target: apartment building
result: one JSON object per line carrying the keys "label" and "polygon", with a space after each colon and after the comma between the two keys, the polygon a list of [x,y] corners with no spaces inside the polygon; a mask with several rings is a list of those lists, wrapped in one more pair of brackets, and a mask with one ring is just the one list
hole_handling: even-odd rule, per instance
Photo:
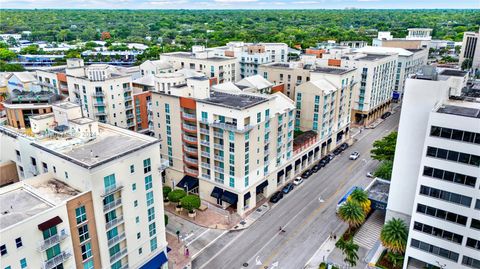
{"label": "apartment building", "polygon": [[170,63],[175,71],[186,68],[202,73],[209,78],[216,78],[217,83],[230,82],[234,82],[240,79],[239,68],[239,63],[237,58],[224,56],[216,56],[206,50],[204,46],[192,46],[192,52],[179,52],[165,53],[160,56],[161,60]]}
{"label": "apartment building", "polygon": [[480,236],[480,181],[478,180],[480,167],[480,105],[478,101],[480,97],[467,82],[467,72],[447,69],[439,72],[431,68],[424,70],[413,78],[407,79],[399,130],[387,210],[387,219],[398,217],[404,219],[409,225],[409,233],[404,268],[438,267],[443,268],[478,268],[479,264],[480,245],[478,240]]}
{"label": "apartment building", "polygon": [[141,75],[143,76],[150,75],[156,75],[164,73],[172,73],[174,70],[172,65],[166,61],[162,60],[147,60],[140,65]]}
{"label": "apartment building", "polygon": [[79,59],[70,60],[66,71],[69,91],[70,100],[80,105],[84,116],[103,123],[107,123],[131,130],[136,130],[137,124],[133,109],[132,80],[132,74],[124,72],[113,66],[102,64],[95,64],[88,66],[84,66],[83,60]]}
{"label": "apartment building", "polygon": [[472,60],[472,70],[476,70],[480,69],[480,68],[480,28],[478,32],[464,32],[464,38],[463,36],[461,51],[459,57],[459,62],[460,66],[466,59],[468,59]]}
{"label": "apartment building", "polygon": [[406,79],[409,75],[414,74],[419,71],[421,67],[427,64],[428,56],[429,51],[425,48],[413,49],[407,49],[387,47],[379,47],[367,46],[360,49],[356,50],[356,52],[363,53],[391,53],[398,54],[397,72],[396,75],[395,80],[394,97],[398,96],[399,97],[394,99],[400,98],[404,88],[404,84]]}
{"label": "apartment building", "polygon": [[318,133],[320,141],[327,141],[327,146],[322,153],[323,154],[337,146],[338,142],[343,141],[344,135],[349,132],[351,111],[351,103],[355,89],[358,85],[355,77],[357,73],[355,69],[346,69],[326,67],[319,67],[312,71],[310,75],[310,81],[302,84],[297,87],[295,99],[296,109],[295,130],[306,131],[312,130]]}
{"label": "apartment building", "polygon": [[66,65],[62,66],[46,67],[35,70],[36,76],[38,81],[45,84],[50,85],[54,92],[60,94],[68,95],[68,86],[66,78]]}
{"label": "apartment building", "polygon": [[426,48],[428,52],[429,48],[431,39],[431,33],[434,29],[426,28],[408,28],[408,35],[404,38],[394,38],[390,32],[378,32],[378,36],[372,40],[372,46],[387,47],[401,48],[408,49],[415,49]]}
{"label": "apartment building", "polygon": [[[263,95],[251,93],[211,90],[208,79],[193,77],[187,79],[185,84],[171,86],[169,92],[153,92],[152,98],[154,117],[154,128],[156,136],[162,138],[162,156],[170,161],[170,166],[166,171],[166,185],[183,188],[190,192],[198,193],[203,200],[224,208],[231,208],[241,215],[256,205],[256,201],[272,194],[276,185],[267,191],[269,177],[273,178],[275,170],[293,158],[294,105],[292,101],[282,94]],[[284,182],[282,177],[278,186]]]}
{"label": "apartment building", "polygon": [[295,91],[297,86],[310,80],[310,67],[306,66],[300,62],[291,62],[289,63],[273,63],[261,65],[259,68],[259,74],[272,83],[276,86],[283,85],[283,93],[293,100],[295,99]]}
{"label": "apartment building", "polygon": [[73,103],[66,102],[54,104],[52,113],[31,117],[32,133],[28,134],[9,126],[0,126],[0,139],[2,146],[0,158],[1,162],[14,161],[21,181],[1,188],[0,197],[2,212],[8,212],[6,216],[2,213],[0,244],[2,266],[9,268],[41,267],[46,268],[167,268],[165,229],[161,178],[160,173],[165,167],[160,159],[159,140],[107,124],[103,124],[82,116],[81,107]]}
{"label": "apartment building", "polygon": [[230,82],[214,85],[212,85],[212,89],[215,90],[231,92],[239,92],[264,93],[272,93],[275,89],[273,86],[273,84],[259,75],[255,75],[253,76],[247,77],[239,81],[234,83]]}

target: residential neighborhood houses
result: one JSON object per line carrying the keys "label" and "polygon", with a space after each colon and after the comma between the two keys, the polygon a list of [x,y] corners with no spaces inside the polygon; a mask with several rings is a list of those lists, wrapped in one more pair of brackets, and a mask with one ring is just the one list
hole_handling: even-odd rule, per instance
{"label": "residential neighborhood houses", "polygon": [[[234,261],[218,261],[218,253],[232,251],[214,244],[230,245],[242,235],[256,237],[262,223],[274,223],[272,244],[288,244],[279,235],[290,236],[295,228],[289,225],[304,208],[289,212],[278,226],[272,216],[302,193],[305,208],[316,207],[307,215],[300,215],[305,222],[325,213],[329,235],[324,244],[317,246],[303,266],[337,266],[344,263],[341,241],[360,244],[361,265],[382,264],[390,252],[404,256],[403,265],[390,268],[480,268],[480,179],[480,88],[479,73],[480,53],[479,32],[465,32],[457,66],[432,63],[432,56],[441,42],[431,38],[432,28],[410,28],[405,38],[393,38],[390,32],[381,32],[371,41],[330,41],[302,51],[293,58],[289,44],[279,43],[234,41],[219,47],[192,46],[190,50],[159,53],[158,57],[136,62],[148,47],[140,43],[112,44],[125,49],[112,51],[103,41],[90,42],[90,48],[72,58],[60,53],[78,45],[40,44],[39,48],[53,56],[20,55],[10,62],[24,65],[29,71],[0,73],[0,146],[0,247],[2,268],[32,267],[55,268],[230,268]],[[376,226],[375,220],[386,227],[393,221],[402,222],[405,230],[405,244],[401,250],[391,249],[379,228],[369,235],[373,243],[362,243],[363,229]],[[390,178],[381,178],[377,160],[370,152],[383,137],[398,129],[398,137],[391,153]],[[281,258],[252,243],[253,260],[235,261],[235,268],[247,268],[255,264],[276,267],[272,257]],[[363,194],[368,203],[355,224],[341,213]],[[28,33],[2,34],[0,39],[16,44],[8,49],[18,52],[32,43],[23,39]],[[326,180],[322,189],[310,188],[315,180]],[[214,236],[201,246],[199,237]],[[54,64],[61,57],[62,65]],[[335,198],[345,196],[341,203]]]}

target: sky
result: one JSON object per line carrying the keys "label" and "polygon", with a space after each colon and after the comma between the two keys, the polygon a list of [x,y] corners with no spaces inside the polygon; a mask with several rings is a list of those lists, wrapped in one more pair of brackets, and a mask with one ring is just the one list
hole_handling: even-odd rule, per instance
{"label": "sky", "polygon": [[399,9],[422,9],[426,8],[431,9],[447,8],[480,9],[480,0],[0,0],[0,8],[31,9],[36,8],[43,9],[47,8],[62,9],[337,9],[352,8]]}

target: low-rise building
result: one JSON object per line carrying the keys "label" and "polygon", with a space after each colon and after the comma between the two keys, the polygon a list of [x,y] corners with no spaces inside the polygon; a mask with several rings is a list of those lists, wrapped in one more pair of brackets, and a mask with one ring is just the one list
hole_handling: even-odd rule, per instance
{"label": "low-rise building", "polygon": [[2,266],[56,268],[72,267],[79,268],[161,268],[167,268],[166,247],[161,172],[164,167],[161,163],[158,139],[143,135],[110,125],[100,123],[81,116],[81,108],[76,104],[66,102],[54,104],[52,113],[31,117],[32,132],[28,133],[8,126],[0,126],[0,139],[2,146],[0,161],[14,161],[21,181],[0,189],[0,204],[2,211],[0,230],[0,243]]}
{"label": "low-rise building", "polygon": [[283,93],[291,99],[294,100],[295,98],[295,90],[297,86],[301,84],[309,81],[310,77],[310,67],[306,66],[302,63],[290,62],[292,63],[273,63],[261,65],[259,68],[259,74],[269,81],[275,85],[283,85]]}
{"label": "low-rise building", "polygon": [[390,32],[378,32],[377,38],[374,38],[372,42],[372,46],[389,47],[409,49],[415,49],[426,48],[428,52],[431,39],[431,33],[433,29],[427,28],[408,28],[408,35],[404,38],[394,38]]}

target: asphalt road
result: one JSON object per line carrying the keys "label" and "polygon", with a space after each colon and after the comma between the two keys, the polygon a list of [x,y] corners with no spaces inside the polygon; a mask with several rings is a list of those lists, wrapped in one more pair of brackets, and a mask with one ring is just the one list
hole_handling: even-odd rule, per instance
{"label": "asphalt road", "polygon": [[[339,199],[353,186],[359,186],[366,187],[372,180],[365,176],[367,172],[371,171],[378,165],[377,161],[371,159],[369,152],[374,141],[383,137],[397,129],[400,113],[395,113],[374,129],[368,129],[356,136],[357,141],[344,152],[331,161],[327,166],[309,178],[301,185],[288,194],[255,223],[247,229],[242,231],[230,231],[217,240],[196,257],[192,264],[193,268],[204,269],[225,269],[248,268],[262,269],[269,268],[281,268],[290,269],[303,268],[307,262],[330,234],[344,225],[335,214],[336,205]],[[360,157],[354,161],[347,159],[352,151],[360,151]],[[280,234],[279,229],[280,225],[287,231]]]}

